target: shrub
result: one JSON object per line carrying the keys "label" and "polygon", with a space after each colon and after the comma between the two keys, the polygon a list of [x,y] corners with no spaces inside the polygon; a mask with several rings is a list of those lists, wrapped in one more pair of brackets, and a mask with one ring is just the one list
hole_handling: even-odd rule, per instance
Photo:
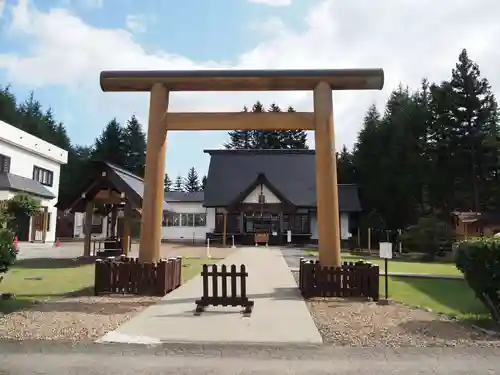
{"label": "shrub", "polygon": [[[0,228],[0,275],[7,272],[14,263],[16,259],[18,252],[14,245],[14,233],[7,229]],[[1,282],[1,275],[0,280]]]}
{"label": "shrub", "polygon": [[435,217],[430,216],[420,218],[417,224],[408,227],[406,231],[402,233],[401,238],[404,247],[412,252],[416,252],[428,254],[423,261],[432,261],[440,250],[441,246],[444,242],[451,242],[453,238],[453,232],[446,223]]}
{"label": "shrub", "polygon": [[478,299],[483,303],[490,313],[492,318],[496,322],[500,324],[500,239],[494,237],[492,238],[477,238],[460,242],[457,247],[455,254],[455,262],[457,267],[464,275],[465,280],[475,293]]}

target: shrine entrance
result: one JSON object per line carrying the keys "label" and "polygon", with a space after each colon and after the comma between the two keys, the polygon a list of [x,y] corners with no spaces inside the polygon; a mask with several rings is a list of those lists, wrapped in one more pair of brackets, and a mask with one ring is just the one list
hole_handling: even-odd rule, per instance
{"label": "shrine entrance", "polygon": [[[343,69],[339,70],[214,70],[192,71],[101,71],[100,82],[103,91],[118,92],[150,92],[150,99],[145,176],[139,255],[139,262],[157,262],[160,258],[161,225],[163,209],[163,184],[168,131],[205,130],[309,130],[315,131],[316,161],[316,195],[318,230],[318,246],[320,263],[325,266],[340,266],[340,230],[332,95],[332,90],[354,90],[383,89],[384,74],[382,69]],[[168,113],[169,93],[177,91],[288,91],[293,90],[314,91],[314,112],[273,112],[255,113],[249,112],[227,113]]]}

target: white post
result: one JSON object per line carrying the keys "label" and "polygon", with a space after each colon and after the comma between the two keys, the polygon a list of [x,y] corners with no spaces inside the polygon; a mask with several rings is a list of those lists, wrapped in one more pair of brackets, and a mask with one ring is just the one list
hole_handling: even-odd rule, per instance
{"label": "white post", "polygon": [[232,235],[232,248],[236,248],[235,243],[234,235]]}
{"label": "white post", "polygon": [[210,259],[211,259],[210,244],[210,238],[207,238],[206,254],[207,258]]}
{"label": "white post", "polygon": [[288,244],[291,244],[292,240],[292,232],[291,230],[287,230],[287,240]]}

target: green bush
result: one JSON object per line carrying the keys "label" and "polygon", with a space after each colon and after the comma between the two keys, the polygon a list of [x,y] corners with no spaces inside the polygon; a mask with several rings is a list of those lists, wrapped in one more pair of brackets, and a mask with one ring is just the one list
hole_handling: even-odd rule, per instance
{"label": "green bush", "polygon": [[455,262],[457,267],[464,275],[465,280],[475,293],[477,297],[486,307],[490,313],[492,318],[496,322],[500,324],[500,239],[493,237],[491,238],[476,238],[460,242],[457,247],[455,254]]}
{"label": "green bush", "polygon": [[9,269],[14,263],[16,259],[18,252],[14,245],[14,233],[7,229],[0,228],[0,274],[6,273]]}
{"label": "green bush", "polygon": [[404,248],[413,252],[428,254],[421,261],[433,261],[440,249],[443,243],[451,242],[453,239],[453,232],[446,223],[435,217],[430,216],[420,218],[417,224],[410,226],[402,233],[401,238]]}

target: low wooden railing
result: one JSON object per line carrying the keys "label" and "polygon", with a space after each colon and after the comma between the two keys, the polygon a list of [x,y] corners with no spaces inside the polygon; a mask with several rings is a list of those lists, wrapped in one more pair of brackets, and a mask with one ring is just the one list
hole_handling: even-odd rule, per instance
{"label": "low wooden railing", "polygon": [[95,264],[95,295],[117,293],[159,296],[163,296],[177,288],[181,285],[182,262],[181,258],[162,259],[157,263],[139,263],[137,258],[128,258],[123,256],[118,258],[98,259]]}
{"label": "low wooden railing", "polygon": [[[251,312],[255,302],[248,299],[246,289],[246,283],[248,275],[246,271],[245,265],[242,264],[237,272],[237,266],[232,264],[229,273],[226,265],[221,265],[220,271],[217,265],[210,265],[204,264],[202,270],[202,285],[203,293],[201,298],[196,301],[196,312],[201,314],[207,306],[243,306],[246,314]],[[219,280],[220,282],[220,295],[219,292]]]}
{"label": "low wooden railing", "polygon": [[367,297],[371,298],[375,301],[379,301],[379,266],[363,262],[344,262],[341,267],[333,267],[321,266],[319,261],[306,261],[301,258],[299,270],[299,288],[303,296],[307,298],[314,297]]}

